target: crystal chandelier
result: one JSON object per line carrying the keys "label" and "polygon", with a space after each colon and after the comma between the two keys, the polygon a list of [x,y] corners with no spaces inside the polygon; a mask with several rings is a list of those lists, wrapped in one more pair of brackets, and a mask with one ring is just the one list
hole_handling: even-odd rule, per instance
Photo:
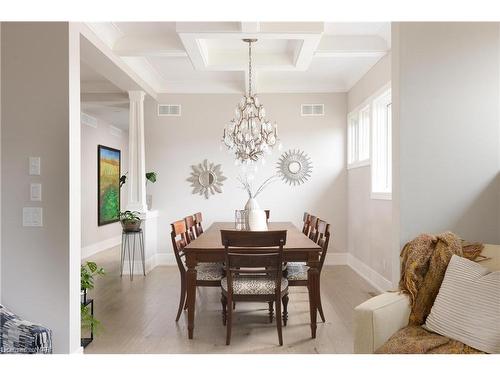
{"label": "crystal chandelier", "polygon": [[277,124],[273,124],[265,118],[265,110],[256,95],[252,93],[252,52],[251,54],[252,43],[257,41],[257,39],[243,39],[243,41],[249,45],[249,73],[248,94],[242,97],[235,110],[235,116],[224,129],[223,137],[222,141],[229,150],[234,152],[237,162],[246,163],[251,163],[256,161],[263,156],[265,152],[270,153],[271,149],[278,143]]}

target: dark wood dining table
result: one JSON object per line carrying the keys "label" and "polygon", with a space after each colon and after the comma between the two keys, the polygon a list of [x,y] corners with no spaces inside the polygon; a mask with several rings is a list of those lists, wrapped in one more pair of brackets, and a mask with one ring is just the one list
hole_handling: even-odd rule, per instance
{"label": "dark wood dining table", "polygon": [[[295,226],[290,222],[272,222],[268,224],[268,230],[287,230],[287,237],[286,244],[283,249],[283,258],[285,262],[306,262],[309,267],[308,274],[308,289],[309,297],[311,337],[316,338],[317,318],[317,309],[319,298],[319,258],[321,247],[305,235]],[[196,284],[197,274],[196,267],[198,263],[209,262],[220,262],[224,261],[225,255],[225,250],[222,244],[220,229],[234,230],[235,226],[234,222],[215,222],[202,234],[184,248],[186,256],[187,274],[187,298],[188,320],[188,335],[189,339],[193,339],[196,295]]]}

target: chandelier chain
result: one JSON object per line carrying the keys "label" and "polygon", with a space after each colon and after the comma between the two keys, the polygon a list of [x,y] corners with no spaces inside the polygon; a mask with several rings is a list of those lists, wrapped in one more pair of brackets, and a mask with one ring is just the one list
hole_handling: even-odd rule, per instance
{"label": "chandelier chain", "polygon": [[252,90],[252,55],[251,51],[252,41],[249,41],[249,97],[251,96]]}

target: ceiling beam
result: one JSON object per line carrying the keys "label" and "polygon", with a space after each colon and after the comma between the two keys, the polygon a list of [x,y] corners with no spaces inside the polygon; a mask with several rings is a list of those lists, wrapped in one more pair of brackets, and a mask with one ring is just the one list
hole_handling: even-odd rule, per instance
{"label": "ceiling beam", "polygon": [[386,41],[382,37],[376,36],[342,36],[324,35],[314,55],[318,57],[353,57],[376,56],[383,56],[389,49]]}
{"label": "ceiling beam", "polygon": [[81,36],[80,41],[81,60],[88,65],[99,74],[104,77],[117,87],[126,92],[133,90],[143,90],[149,95],[155,99],[157,98],[157,89],[153,88],[149,83],[144,80],[118,56],[86,25],[82,23],[79,24]]}
{"label": "ceiling beam", "polygon": [[103,105],[107,106],[126,105],[128,106],[130,101],[129,100],[128,94],[124,93],[87,93],[81,92],[81,102],[87,105]]}
{"label": "ceiling beam", "polygon": [[187,54],[182,44],[177,35],[131,35],[119,39],[115,44],[113,48],[113,52],[120,56],[133,57],[143,56],[144,57],[154,56],[167,57],[187,57]]}
{"label": "ceiling beam", "polygon": [[241,22],[241,32],[244,33],[259,33],[260,31],[260,22]]}

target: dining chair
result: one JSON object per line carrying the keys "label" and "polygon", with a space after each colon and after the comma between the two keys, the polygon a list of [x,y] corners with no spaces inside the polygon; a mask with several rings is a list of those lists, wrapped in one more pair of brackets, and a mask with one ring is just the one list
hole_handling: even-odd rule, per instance
{"label": "dining chair", "polygon": [[[308,271],[309,267],[305,264],[296,262],[289,262],[284,273],[288,281],[288,286],[308,286]],[[330,224],[322,220],[318,220],[317,224],[316,243],[321,246],[321,249],[319,265],[319,276],[321,282],[321,274],[328,248],[330,236]],[[318,304],[318,311],[323,322],[326,321],[322,307],[320,290],[318,290],[319,299]],[[285,327],[287,324],[288,317],[286,314],[288,310],[284,308],[283,320]]]}
{"label": "dining chair", "polygon": [[196,239],[195,224],[195,220],[194,215],[191,215],[184,218],[188,235],[187,239],[189,243],[194,240]]}
{"label": "dining chair", "polygon": [[225,266],[226,276],[221,281],[221,300],[223,312],[223,324],[227,326],[226,337],[226,345],[230,345],[232,322],[232,309],[226,306],[232,306],[234,301],[241,301],[268,302],[270,306],[276,305],[276,324],[278,333],[279,345],[283,345],[281,304],[283,300],[288,300],[288,282],[282,273],[283,247],[286,243],[287,230],[273,231],[243,231],[221,230],[221,237],[222,243],[225,248]]}
{"label": "dining chair", "polygon": [[201,212],[197,212],[194,216],[195,222],[195,229],[196,237],[198,237],[203,233],[202,220],[202,214]]}
{"label": "dining chair", "polygon": [[[179,269],[181,280],[181,288],[179,304],[175,321],[178,321],[184,306],[186,310],[186,275],[187,269],[185,263],[185,254],[184,249],[188,242],[189,234],[186,226],[186,222],[184,219],[173,222],[171,225],[172,230],[171,235],[172,244],[175,257]],[[196,286],[220,287],[220,282],[223,276],[223,269],[221,263],[200,263],[196,268],[197,274]]]}

